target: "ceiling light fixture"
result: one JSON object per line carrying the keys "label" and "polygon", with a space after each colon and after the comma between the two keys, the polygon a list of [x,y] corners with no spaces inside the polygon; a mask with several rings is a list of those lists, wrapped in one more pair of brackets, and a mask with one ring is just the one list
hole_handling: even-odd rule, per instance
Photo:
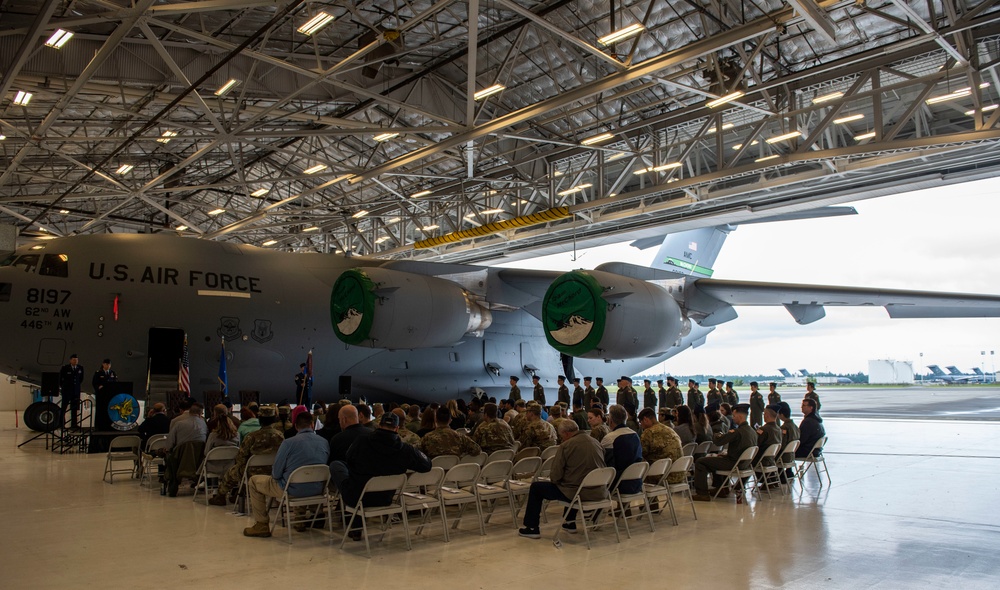
{"label": "ceiling light fixture", "polygon": [[965,97],[971,95],[971,87],[967,87],[951,93],[930,98],[925,100],[926,104],[930,105]]}
{"label": "ceiling light fixture", "polygon": [[476,102],[490,96],[501,92],[506,89],[506,86],[499,84],[493,84],[474,93],[473,98]]}
{"label": "ceiling light fixture", "polygon": [[299,32],[308,36],[310,36],[316,33],[335,19],[335,17],[325,12],[320,12],[296,30]]}
{"label": "ceiling light fixture", "polygon": [[2,134],[0,134],[0,141],[2,141],[6,139],[6,136]]}
{"label": "ceiling light fixture", "polygon": [[779,157],[778,155],[770,155],[768,156],[762,157],[755,160],[756,163],[764,162],[766,161],[775,159]]}
{"label": "ceiling light fixture", "polygon": [[188,229],[188,226],[184,225],[179,225],[181,226],[175,227],[176,231],[184,231]]}
{"label": "ceiling light fixture", "polygon": [[58,49],[62,47],[68,40],[74,36],[74,32],[67,31],[60,28],[55,31],[49,39],[45,42],[45,46]]}
{"label": "ceiling light fixture", "polygon": [[[1000,105],[996,104],[992,104],[992,105],[983,106],[981,110],[983,113],[991,111],[996,110]],[[964,114],[968,116],[974,115],[976,111],[974,109],[965,112]]]}
{"label": "ceiling light fixture", "polygon": [[14,99],[13,104],[19,106],[27,106],[34,94],[28,92],[22,91],[17,91]]}
{"label": "ceiling light fixture", "polygon": [[70,211],[66,209],[62,209],[58,212],[61,214],[66,215],[70,213]]}
{"label": "ceiling light fixture", "polygon": [[390,239],[388,236],[382,236],[374,241],[375,244],[380,244]]}
{"label": "ceiling light fixture", "polygon": [[861,141],[874,138],[876,137],[876,132],[872,131],[867,133],[858,135],[853,138],[857,141]]}
{"label": "ceiling light fixture", "polygon": [[271,239],[270,239],[262,243],[263,247],[268,247],[277,244],[277,240]]}
{"label": "ceiling light fixture", "polygon": [[606,162],[609,162],[617,160],[625,157],[629,154],[625,152],[619,152],[605,159]]}
{"label": "ceiling light fixture", "polygon": [[420,230],[424,232],[429,232],[435,230],[439,228],[439,225],[433,224],[431,225],[425,226]]}
{"label": "ceiling light fixture", "polygon": [[611,139],[615,136],[611,133],[606,132],[598,135],[587,138],[581,141],[581,145],[588,146],[603,142]]}
{"label": "ceiling light fixture", "polygon": [[391,218],[384,223],[389,224],[399,223],[400,219],[399,217],[394,217],[392,218]]}
{"label": "ceiling light fixture", "polygon": [[501,208],[494,208],[492,209],[487,209],[480,212],[481,214],[486,215],[497,214],[505,212],[505,210]]}
{"label": "ceiling light fixture", "polygon": [[132,170],[133,170],[134,166],[130,164],[122,164],[116,171],[117,174],[122,175],[126,174]]}
{"label": "ceiling light fixture", "polygon": [[368,215],[369,211],[363,209],[359,211],[352,215],[352,219],[353,218],[357,219],[365,216]]}
{"label": "ceiling light fixture", "polygon": [[812,104],[819,104],[830,101],[838,99],[844,96],[844,92],[837,91],[828,94],[813,98],[812,100]]}
{"label": "ceiling light fixture", "polygon": [[[730,129],[734,127],[734,123],[726,123],[722,125],[721,129],[724,131]],[[711,134],[716,133],[717,129],[713,126],[707,130],[707,133]]]}
{"label": "ceiling light fixture", "polygon": [[801,131],[795,131],[787,133],[781,135],[772,137],[765,140],[768,144],[772,144],[778,142],[787,140],[802,136],[803,135]]}
{"label": "ceiling light fixture", "polygon": [[593,185],[590,183],[585,183],[570,188],[563,191],[556,193],[560,196],[566,196],[578,192],[580,192]]}
{"label": "ceiling light fixture", "polygon": [[177,132],[170,130],[166,130],[160,135],[162,136],[155,141],[165,144],[170,142],[172,138],[176,137],[178,134]]}
{"label": "ceiling light fixture", "polygon": [[410,195],[411,200],[412,199],[423,197],[432,194],[432,190],[423,190]]}
{"label": "ceiling light fixture", "polygon": [[[741,149],[743,146],[743,144],[736,144],[732,146],[732,149],[737,150]],[[760,144],[757,140],[753,140],[750,144],[751,146]]]}
{"label": "ceiling light fixture", "polygon": [[683,164],[680,162],[674,162],[670,163],[661,165],[651,168],[652,171],[660,172],[660,171],[677,168],[681,167]]}
{"label": "ceiling light fixture", "polygon": [[390,140],[399,136],[399,133],[391,132],[387,132],[374,136],[373,139],[377,142],[384,142]]}
{"label": "ceiling light fixture", "polygon": [[831,122],[834,124],[842,124],[863,119],[865,118],[865,115],[860,113],[835,119]]}
{"label": "ceiling light fixture", "polygon": [[303,229],[303,232],[314,232],[319,230],[320,228],[316,226],[312,226]]}
{"label": "ceiling light fixture", "polygon": [[219,97],[223,96],[228,93],[231,89],[242,83],[237,79],[234,78],[229,80],[215,91],[214,94]]}
{"label": "ceiling light fixture", "polygon": [[706,105],[709,108],[714,108],[733,101],[742,97],[746,94],[741,91],[736,91],[711,101],[707,102]]}
{"label": "ceiling light fixture", "polygon": [[645,30],[645,26],[640,23],[635,23],[630,25],[599,38],[598,41],[601,45],[607,46],[629,38],[639,34]]}
{"label": "ceiling light fixture", "polygon": [[304,170],[303,171],[304,174],[311,175],[326,169],[328,165],[322,164],[318,164]]}
{"label": "ceiling light fixture", "polygon": [[268,193],[270,189],[266,188],[260,188],[250,193],[250,196],[255,197],[262,197]]}
{"label": "ceiling light fixture", "polygon": [[218,208],[208,212],[209,217],[210,216],[216,216],[226,212],[227,211],[223,208]]}

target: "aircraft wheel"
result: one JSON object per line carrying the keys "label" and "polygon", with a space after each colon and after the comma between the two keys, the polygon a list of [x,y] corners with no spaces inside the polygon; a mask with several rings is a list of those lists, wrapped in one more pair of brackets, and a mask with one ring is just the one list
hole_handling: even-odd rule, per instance
{"label": "aircraft wheel", "polygon": [[29,429],[40,432],[51,432],[57,429],[61,420],[62,414],[60,406],[51,402],[35,402],[27,407],[23,414],[24,423]]}

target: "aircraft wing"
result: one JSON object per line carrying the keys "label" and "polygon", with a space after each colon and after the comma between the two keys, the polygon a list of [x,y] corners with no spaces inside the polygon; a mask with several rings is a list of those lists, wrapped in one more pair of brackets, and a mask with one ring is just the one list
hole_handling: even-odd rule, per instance
{"label": "aircraft wing", "polygon": [[825,306],[855,306],[884,307],[891,318],[949,318],[972,317],[1000,317],[1000,296],[960,293],[949,293],[835,286],[804,285],[709,279],[699,279],[693,286],[702,297],[688,297],[688,308],[698,313],[698,307],[705,307],[708,314],[716,310],[719,302],[734,306],[784,306],[799,324],[808,324],[825,316]]}

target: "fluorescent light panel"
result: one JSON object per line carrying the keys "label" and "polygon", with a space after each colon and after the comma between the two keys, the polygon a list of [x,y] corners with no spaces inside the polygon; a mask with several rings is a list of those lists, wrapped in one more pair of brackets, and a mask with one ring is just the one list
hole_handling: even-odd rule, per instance
{"label": "fluorescent light panel", "polygon": [[66,209],[62,209],[58,212],[61,214],[65,215],[70,213],[70,211]]}
{"label": "fluorescent light panel", "polygon": [[383,236],[375,240],[375,244],[380,244],[390,239],[388,236]]}
{"label": "fluorescent light panel", "polygon": [[645,30],[645,26],[640,23],[635,23],[630,25],[599,38],[598,41],[601,45],[607,46],[639,34]]}
{"label": "fluorescent light panel", "polygon": [[842,124],[850,122],[864,119],[865,115],[860,113],[839,118],[833,120],[832,123],[837,124]]}
{"label": "fluorescent light panel", "polygon": [[389,224],[399,223],[400,219],[399,217],[394,217],[389,219],[384,223]]}
{"label": "fluorescent light panel", "polygon": [[175,227],[176,231],[184,231],[188,229],[188,226],[184,225],[179,225],[181,226]]}
{"label": "fluorescent light panel", "polygon": [[794,131],[787,133],[781,135],[772,137],[765,140],[768,144],[772,144],[778,142],[803,136],[801,131]]}
{"label": "fluorescent light panel", "polygon": [[27,106],[34,94],[28,92],[22,91],[17,91],[14,99],[13,104],[19,106]]}
{"label": "fluorescent light panel", "polygon": [[410,198],[418,198],[430,195],[433,192],[430,190],[423,190],[418,192],[411,195],[410,194]]}
{"label": "fluorescent light panel", "polygon": [[499,84],[495,84],[488,87],[482,89],[474,93],[473,97],[476,102],[497,93],[501,92],[506,89],[506,86]]}
{"label": "fluorescent light panel", "polygon": [[262,243],[263,247],[268,247],[277,244],[277,240],[271,239],[270,239]]}
{"label": "fluorescent light panel", "polygon": [[757,163],[775,159],[779,157],[778,155],[770,155],[768,156],[762,157],[755,160]]}
{"label": "fluorescent light panel", "polygon": [[319,230],[319,228],[315,226],[311,226],[303,229],[304,232],[314,232]]}
{"label": "fluorescent light panel", "polygon": [[503,213],[505,210],[501,208],[494,208],[492,209],[487,209],[480,212],[481,214],[486,215],[496,214]]}
{"label": "fluorescent light panel", "polygon": [[[741,149],[743,146],[743,144],[735,144],[732,148],[732,149],[737,150]],[[760,144],[757,140],[753,140],[750,144],[751,146]]]}
{"label": "fluorescent light panel", "polygon": [[[730,129],[734,127],[734,123],[726,123],[722,125],[721,129],[724,131]],[[707,133],[712,134],[712,133],[716,133],[717,131],[716,127],[712,127],[708,129]]]}
{"label": "fluorescent light panel", "polygon": [[711,101],[707,102],[706,105],[709,108],[714,108],[733,101],[743,97],[745,93],[741,91],[736,91]]}
{"label": "fluorescent light panel", "polygon": [[368,215],[369,211],[367,210],[363,210],[363,209],[359,211],[352,215],[352,218],[356,218],[355,219],[363,217],[367,215]]}
{"label": "fluorescent light panel", "polygon": [[236,86],[240,84],[240,81],[234,78],[229,80],[215,91],[214,94],[217,96],[223,96]]}
{"label": "fluorescent light panel", "polygon": [[309,175],[314,174],[326,169],[328,165],[322,164],[318,164],[304,170],[303,173]]}
{"label": "fluorescent light panel", "polygon": [[591,187],[593,185],[590,183],[585,183],[570,188],[563,191],[556,193],[560,196],[564,196],[578,192],[580,192],[587,188]]}
{"label": "fluorescent light panel", "polygon": [[433,224],[432,225],[424,226],[421,230],[421,231],[426,232],[432,231],[438,229],[440,225]]}
{"label": "fluorescent light panel", "polygon": [[[981,110],[983,113],[991,111],[996,110],[1000,105],[996,104],[984,106]],[[965,112],[964,115],[970,116],[974,115],[976,111],[974,109]]]}
{"label": "fluorescent light panel", "polygon": [[611,133],[603,133],[598,135],[587,138],[581,141],[582,145],[588,146],[603,142],[611,139],[615,136]]}
{"label": "fluorescent light panel", "polygon": [[255,197],[261,197],[265,195],[269,192],[270,189],[266,188],[260,188],[250,193],[250,196]]}
{"label": "fluorescent light panel", "polygon": [[828,94],[813,98],[812,100],[812,104],[819,104],[830,101],[838,99],[844,96],[844,92],[837,91]]}
{"label": "fluorescent light panel", "polygon": [[75,33],[61,29],[57,29],[49,39],[44,43],[48,47],[60,49],[70,38],[72,38]]}
{"label": "fluorescent light panel", "polygon": [[930,98],[925,101],[926,104],[930,105],[965,97],[971,95],[971,88],[967,87],[951,93]]}
{"label": "fluorescent light panel", "polygon": [[122,164],[116,171],[117,174],[122,175],[126,174],[132,170],[133,170],[134,166],[130,164]]}
{"label": "fluorescent light panel", "polygon": [[384,142],[392,139],[399,136],[399,133],[391,132],[387,132],[374,136],[373,139],[377,142]]}
{"label": "fluorescent light panel", "polygon": [[861,141],[874,138],[876,136],[876,132],[872,131],[867,133],[858,135],[853,138],[857,141]]}
{"label": "fluorescent light panel", "polygon": [[296,30],[299,32],[311,36],[333,21],[335,17],[325,12],[320,12]]}
{"label": "fluorescent light panel", "polygon": [[216,216],[226,212],[227,211],[223,208],[219,208],[208,212],[208,215],[212,216]]}
{"label": "fluorescent light panel", "polygon": [[177,132],[170,130],[166,130],[160,135],[162,136],[155,141],[166,144],[170,142],[172,138],[176,137],[178,134]]}
{"label": "fluorescent light panel", "polygon": [[613,161],[626,157],[628,154],[625,152],[619,152],[615,154],[605,159],[607,160],[604,161],[609,162]]}

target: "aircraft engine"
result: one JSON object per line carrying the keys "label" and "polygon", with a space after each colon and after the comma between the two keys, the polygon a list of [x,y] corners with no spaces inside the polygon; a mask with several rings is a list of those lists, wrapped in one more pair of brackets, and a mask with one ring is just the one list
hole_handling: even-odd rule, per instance
{"label": "aircraft engine", "polygon": [[427,348],[453,345],[468,335],[480,336],[492,322],[491,312],[472,299],[468,292],[455,283],[440,278],[379,268],[371,267],[351,269],[342,273],[335,283],[331,295],[331,315],[334,331],[339,339],[348,344],[390,349],[408,349]]}
{"label": "aircraft engine", "polygon": [[543,300],[542,321],[548,343],[561,352],[575,357],[611,359],[640,358],[668,350],[690,326],[676,301],[666,289],[648,282],[602,271],[582,270],[563,274],[550,285]]}

